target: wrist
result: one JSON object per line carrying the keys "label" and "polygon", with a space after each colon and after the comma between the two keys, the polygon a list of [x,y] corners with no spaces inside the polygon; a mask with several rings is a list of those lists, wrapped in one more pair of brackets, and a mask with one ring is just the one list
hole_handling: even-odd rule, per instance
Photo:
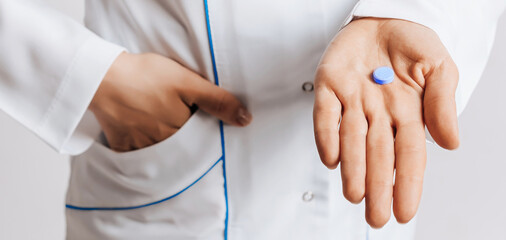
{"label": "wrist", "polygon": [[129,69],[128,63],[133,54],[122,52],[111,65],[101,82],[89,106],[90,110],[95,113],[99,106],[102,106],[106,96],[110,94],[111,90],[116,86],[118,80],[122,79],[121,75],[124,74],[125,69]]}

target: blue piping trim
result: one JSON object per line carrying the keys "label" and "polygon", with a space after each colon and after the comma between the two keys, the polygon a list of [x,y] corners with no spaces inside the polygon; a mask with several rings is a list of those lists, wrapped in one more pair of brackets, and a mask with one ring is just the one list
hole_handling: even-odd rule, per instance
{"label": "blue piping trim", "polygon": [[224,122],[220,121],[220,130],[222,149],[222,162],[223,160],[222,166],[223,170],[224,186],[225,201],[226,207],[225,225],[224,232],[224,240],[228,240],[228,226],[229,212],[228,195],[227,182],[226,173],[225,154],[225,145],[224,138],[223,123]]}
{"label": "blue piping trim", "polygon": [[208,1],[206,0],[204,0],[205,11],[206,23],[208,35],[208,39],[210,50],[211,57],[213,69],[215,84],[219,86],[219,81],[216,63],[215,57],[214,50],[213,42],[211,33],[210,20],[209,16]]}
{"label": "blue piping trim", "polygon": [[[228,227],[229,213],[228,192],[227,185],[226,168],[225,151],[224,130],[223,121],[220,120],[219,124],[220,128],[220,134],[222,149],[222,158],[223,164],[222,163],[223,170],[224,186],[224,190],[226,209],[225,218],[224,225],[225,223],[224,232],[224,240],[228,240]],[[219,87],[219,80],[216,61],[212,36],[210,20],[209,13],[208,0],[204,0],[204,5],[206,22],[208,37],[209,44],[214,76],[215,84]]]}
{"label": "blue piping trim", "polygon": [[129,210],[131,210],[145,207],[161,203],[176,197],[191,187],[199,181],[216,166],[219,162],[223,160],[223,157],[222,157],[216,161],[207,171],[196,180],[192,183],[180,191],[164,199],[149,203],[141,205],[128,207],[81,207],[68,204],[66,204],[66,208],[73,209],[73,210],[92,211],[98,210],[105,211]]}

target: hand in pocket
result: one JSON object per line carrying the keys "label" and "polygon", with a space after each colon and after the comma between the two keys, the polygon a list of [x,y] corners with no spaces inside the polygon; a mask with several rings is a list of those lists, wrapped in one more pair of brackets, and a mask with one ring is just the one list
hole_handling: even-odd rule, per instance
{"label": "hand in pocket", "polygon": [[222,89],[171,59],[153,53],[141,54],[122,53],[113,64],[104,78],[91,103],[89,108],[94,113],[102,128],[110,148],[116,151],[128,151],[143,148],[159,142],[171,136],[191,117],[192,110],[196,107],[217,117],[226,123],[236,126],[245,126],[249,124],[252,118],[250,114],[239,100],[226,90]]}

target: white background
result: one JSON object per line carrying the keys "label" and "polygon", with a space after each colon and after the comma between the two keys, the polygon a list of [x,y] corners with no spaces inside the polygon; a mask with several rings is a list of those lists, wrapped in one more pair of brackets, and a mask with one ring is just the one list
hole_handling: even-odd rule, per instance
{"label": "white background", "polygon": [[[459,150],[451,152],[428,146],[429,156],[427,167],[424,193],[418,216],[417,240],[445,240],[506,239],[506,155],[506,76],[506,15],[502,15],[495,46],[487,68],[465,112],[460,118],[462,144]],[[36,239],[45,240],[63,239],[65,234],[64,215],[64,199],[69,173],[69,165],[67,157],[59,155],[21,126],[0,111],[0,240]],[[45,0],[76,19],[82,18],[83,4],[82,0],[75,1],[57,0]]]}

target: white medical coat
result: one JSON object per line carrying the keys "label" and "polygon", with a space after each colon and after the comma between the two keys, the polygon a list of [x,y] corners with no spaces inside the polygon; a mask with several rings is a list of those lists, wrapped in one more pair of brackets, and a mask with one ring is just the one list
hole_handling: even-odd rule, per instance
{"label": "white medical coat", "polygon": [[[371,230],[364,220],[363,205],[351,205],[342,197],[339,171],[328,171],[320,162],[313,139],[312,122],[313,93],[311,87],[316,67],[327,45],[343,24],[355,17],[367,16],[404,19],[422,24],[435,30],[459,67],[460,79],[457,93],[458,113],[462,112],[483,71],[493,41],[497,19],[506,5],[506,1],[440,0],[342,0],[300,0],[284,1],[262,0],[169,0],[129,1],[87,0],[85,22],[89,30],[63,15],[38,3],[26,0],[0,0],[0,108],[59,151],[73,154],[70,182],[67,197],[67,239],[227,239],[234,240],[257,239],[372,239],[405,240],[413,237],[413,224],[399,225],[393,220],[382,230]],[[246,128],[237,128],[221,124],[218,120],[199,111],[173,136],[153,146],[127,153],[116,153],[95,140],[100,129],[87,107],[107,70],[116,57],[125,50],[135,53],[154,52],[171,58],[238,96],[252,112],[255,120]]]}

